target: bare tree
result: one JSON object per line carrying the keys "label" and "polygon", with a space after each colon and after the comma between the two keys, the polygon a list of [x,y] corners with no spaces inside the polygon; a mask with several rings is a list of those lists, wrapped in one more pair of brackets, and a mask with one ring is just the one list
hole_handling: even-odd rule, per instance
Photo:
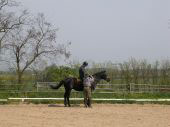
{"label": "bare tree", "polygon": [[141,76],[144,84],[148,83],[149,81],[150,75],[151,65],[149,64],[148,63],[146,59],[145,59],[140,62],[141,70],[140,68],[141,72]]}
{"label": "bare tree", "polygon": [[135,58],[131,58],[129,61],[131,65],[133,78],[134,79],[134,83],[137,84],[138,84],[139,80],[140,68],[140,64],[139,63]]}
{"label": "bare tree", "polygon": [[51,58],[55,59],[56,57],[60,55],[65,55],[63,56],[68,57],[70,56],[70,52],[67,52],[66,48],[68,48],[65,45],[59,44],[56,43],[56,29],[53,29],[52,25],[46,21],[44,16],[43,14],[39,14],[35,19],[35,20],[30,21],[30,23],[26,25],[21,25],[15,31],[11,32],[11,35],[9,39],[8,38],[8,43],[6,46],[6,48],[8,48],[9,53],[11,57],[10,57],[13,61],[13,63],[15,66],[18,77],[18,83],[21,83],[22,76],[25,70],[31,65],[39,58]]}
{"label": "bare tree", "polygon": [[0,0],[0,10],[4,9],[6,7],[17,6],[18,4],[18,3],[12,0]]}
{"label": "bare tree", "polygon": [[8,11],[11,7],[16,6],[17,6],[20,4],[16,2],[11,0],[0,0],[0,48],[2,48],[4,46],[3,43],[4,42],[6,41],[6,38],[12,30],[17,29],[21,24],[25,23],[25,20],[27,16],[27,12],[25,9],[21,14],[17,15],[16,16],[16,12]]}
{"label": "bare tree", "polygon": [[33,62],[34,63],[30,65],[29,69],[32,70],[33,74],[32,72],[32,80],[34,85],[36,85],[36,82],[39,81],[43,81],[43,74],[44,76],[43,70],[45,70],[45,68],[46,68],[48,64],[46,60],[44,59],[38,58]]}
{"label": "bare tree", "polygon": [[159,83],[158,82],[159,74],[159,61],[155,61],[153,65],[152,64],[151,73],[152,83],[155,84]]}
{"label": "bare tree", "polygon": [[123,77],[122,80],[125,79],[125,81],[128,85],[130,83],[132,79],[131,74],[130,63],[128,62],[123,62],[125,63],[121,63],[119,64],[121,72],[121,77]]}
{"label": "bare tree", "polygon": [[161,63],[161,69],[160,67],[161,72],[160,76],[161,74],[161,84],[167,85],[168,83],[169,85],[169,73],[170,65],[170,61],[168,60],[163,60]]}

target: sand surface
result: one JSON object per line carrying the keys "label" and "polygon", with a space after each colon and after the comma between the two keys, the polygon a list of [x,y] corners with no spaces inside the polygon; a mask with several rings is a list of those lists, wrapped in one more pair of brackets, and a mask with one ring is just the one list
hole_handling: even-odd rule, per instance
{"label": "sand surface", "polygon": [[17,105],[0,105],[0,127],[170,127],[170,105],[141,105],[131,104],[133,105],[125,104],[126,105],[120,104],[94,104],[92,108],[84,108],[83,105],[75,105],[69,108],[62,105],[46,105],[21,104]]}

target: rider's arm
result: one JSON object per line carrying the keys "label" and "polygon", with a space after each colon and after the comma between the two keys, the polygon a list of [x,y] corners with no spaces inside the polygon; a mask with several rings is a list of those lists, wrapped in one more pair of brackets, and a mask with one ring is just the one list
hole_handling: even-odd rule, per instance
{"label": "rider's arm", "polygon": [[93,76],[90,76],[90,81],[93,82],[94,82],[94,80]]}

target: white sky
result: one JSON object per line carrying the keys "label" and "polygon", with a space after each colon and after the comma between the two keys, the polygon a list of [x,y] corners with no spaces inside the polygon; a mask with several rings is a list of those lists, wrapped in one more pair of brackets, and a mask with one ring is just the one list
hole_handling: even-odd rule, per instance
{"label": "white sky", "polygon": [[55,27],[59,28],[58,35],[58,41],[63,43],[69,41],[73,42],[70,48],[72,55],[72,59],[81,60],[79,61],[87,60],[91,60],[96,62],[100,62],[109,61],[118,62],[126,60],[132,57],[139,59],[145,58],[152,61],[157,59],[170,58],[170,29],[168,29],[170,21],[170,0],[15,0],[21,2],[23,7],[28,9],[31,13],[35,14],[40,12],[44,13],[48,21],[54,24]]}

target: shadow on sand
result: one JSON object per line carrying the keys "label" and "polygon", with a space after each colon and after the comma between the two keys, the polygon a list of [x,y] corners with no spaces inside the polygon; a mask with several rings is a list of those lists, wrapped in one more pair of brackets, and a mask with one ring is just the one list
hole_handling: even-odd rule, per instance
{"label": "shadow on sand", "polygon": [[[66,107],[64,105],[60,104],[49,104],[48,107]],[[79,104],[73,104],[75,105],[70,105],[72,106],[68,108],[80,107],[79,108],[82,106]]]}

